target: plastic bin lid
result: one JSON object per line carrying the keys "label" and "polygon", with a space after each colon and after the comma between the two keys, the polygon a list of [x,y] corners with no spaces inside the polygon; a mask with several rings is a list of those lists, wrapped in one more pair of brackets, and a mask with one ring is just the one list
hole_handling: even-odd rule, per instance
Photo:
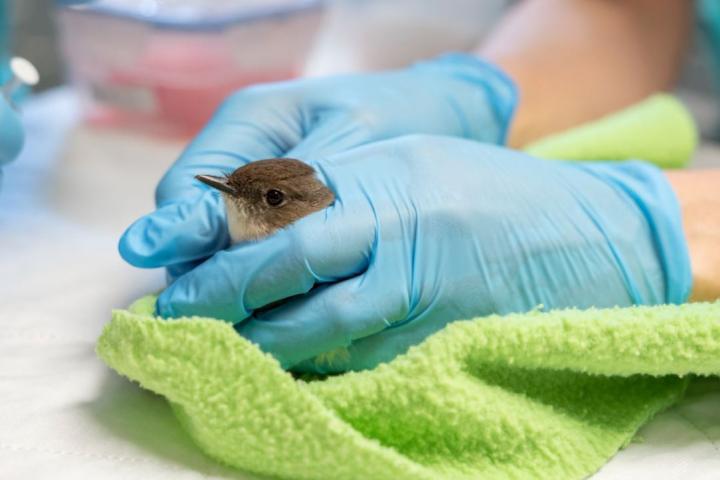
{"label": "plastic bin lid", "polygon": [[125,0],[96,0],[92,2],[62,7],[72,11],[107,15],[139,21],[163,28],[194,30],[220,29],[231,25],[275,17],[281,17],[324,6],[324,0]]}

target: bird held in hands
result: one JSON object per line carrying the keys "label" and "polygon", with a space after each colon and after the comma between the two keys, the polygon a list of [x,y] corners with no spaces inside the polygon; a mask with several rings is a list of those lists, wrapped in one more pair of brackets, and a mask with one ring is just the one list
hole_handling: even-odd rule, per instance
{"label": "bird held in hands", "polygon": [[259,239],[269,235],[316,211],[325,208],[334,201],[334,194],[317,178],[314,168],[299,160],[287,158],[275,158],[255,161],[245,165],[225,176],[197,175],[198,180],[220,191],[226,206],[229,232],[233,243]]}

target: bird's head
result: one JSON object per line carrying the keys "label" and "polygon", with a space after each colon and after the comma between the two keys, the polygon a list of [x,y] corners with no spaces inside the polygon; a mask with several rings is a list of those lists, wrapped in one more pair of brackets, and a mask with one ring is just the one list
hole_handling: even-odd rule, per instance
{"label": "bird's head", "polygon": [[231,236],[236,241],[255,239],[268,235],[288,225],[313,212],[323,209],[333,202],[334,194],[315,176],[315,170],[309,165],[298,160],[286,158],[279,158],[254,161],[241,167],[226,176],[196,175],[198,180],[222,192],[228,211],[228,220]]}

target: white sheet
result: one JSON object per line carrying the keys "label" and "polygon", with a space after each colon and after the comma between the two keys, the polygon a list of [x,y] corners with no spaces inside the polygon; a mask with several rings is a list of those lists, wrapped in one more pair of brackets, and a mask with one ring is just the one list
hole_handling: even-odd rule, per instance
{"label": "white sheet", "polygon": [[[214,478],[252,478],[221,467],[203,455],[182,431],[163,400],[118,377],[101,363],[94,354],[94,342],[113,307],[122,307],[143,293],[162,287],[162,272],[136,270],[124,264],[116,253],[116,241],[124,226],[152,206],[152,190],[161,173],[182,148],[178,143],[143,140],[134,136],[83,129],[69,131],[75,119],[75,102],[68,91],[57,91],[36,99],[24,112],[29,140],[21,159],[7,169],[0,195],[0,382],[0,479],[126,478],[181,479]],[[707,479],[720,477],[720,382],[711,382],[696,390],[681,405],[663,414],[640,432],[645,442],[632,444],[596,475],[595,479]]]}

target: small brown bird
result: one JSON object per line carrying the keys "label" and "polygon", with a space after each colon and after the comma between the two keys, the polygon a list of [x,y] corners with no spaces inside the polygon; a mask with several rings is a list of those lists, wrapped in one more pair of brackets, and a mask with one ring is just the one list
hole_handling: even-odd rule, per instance
{"label": "small brown bird", "polygon": [[229,232],[233,243],[259,239],[287,226],[309,214],[327,207],[334,201],[334,194],[321,182],[317,179],[315,170],[307,164],[295,159],[285,158],[275,158],[255,161],[241,167],[223,177],[207,175],[197,175],[196,179],[220,191],[226,205]]}

